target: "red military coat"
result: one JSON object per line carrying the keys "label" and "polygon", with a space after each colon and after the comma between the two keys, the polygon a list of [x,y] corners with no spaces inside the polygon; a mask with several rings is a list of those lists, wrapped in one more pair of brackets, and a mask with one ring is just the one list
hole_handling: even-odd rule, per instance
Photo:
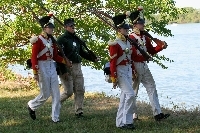
{"label": "red military coat", "polygon": [[[117,40],[123,41],[122,40],[118,39],[114,40],[116,41],[109,41],[108,43],[109,47],[110,61],[110,65],[111,79],[113,82],[116,81],[117,75],[117,69],[116,69],[118,65],[126,65],[131,63],[132,65],[132,58],[133,60],[132,51],[133,48],[128,41],[124,41],[123,40],[125,46],[126,44],[129,45],[124,47],[127,47],[129,50],[129,56],[131,57],[127,58],[126,58],[122,60],[121,59],[120,63],[118,59],[122,56],[124,51],[125,51],[123,47],[122,49],[122,47]],[[134,68],[131,69],[135,70]],[[133,64],[132,66],[134,66]]]}
{"label": "red military coat", "polygon": [[[45,38],[45,37],[41,35],[39,36],[35,36],[30,39],[30,41],[32,44],[32,53],[31,60],[33,72],[35,74],[37,74],[38,69],[39,71],[38,65],[38,61],[41,60],[46,60],[53,59],[53,60],[58,62],[63,63],[65,62],[63,57],[62,57],[58,55],[58,51],[56,45],[57,44],[53,44],[50,38]],[[49,42],[49,45],[50,46],[46,46],[40,38],[40,36],[42,37]],[[45,49],[47,47],[49,47],[47,51],[39,56],[38,55],[41,51]]]}
{"label": "red military coat", "polygon": [[[138,39],[134,36],[134,34],[138,36],[144,43],[143,46],[141,46],[142,49],[152,55],[153,55],[159,52],[163,49],[162,47],[158,45],[155,47],[153,47],[153,46],[150,39],[144,35],[143,35],[138,34],[132,33],[128,36],[131,38],[135,40],[136,39],[138,43],[139,43]],[[138,50],[134,47],[133,48],[133,61],[136,62],[141,62],[146,61],[146,60]]]}

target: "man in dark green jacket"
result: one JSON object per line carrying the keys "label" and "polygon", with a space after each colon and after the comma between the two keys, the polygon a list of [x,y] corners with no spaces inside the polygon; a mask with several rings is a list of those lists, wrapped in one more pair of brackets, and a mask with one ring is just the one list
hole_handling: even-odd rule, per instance
{"label": "man in dark green jacket", "polygon": [[83,74],[81,68],[81,64],[82,58],[86,59],[93,62],[97,62],[97,58],[93,53],[92,51],[85,51],[84,48],[83,44],[84,42],[82,41],[76,36],[75,31],[75,25],[74,20],[73,18],[69,18],[64,20],[65,29],[66,29],[65,33],[60,36],[59,36],[57,41],[60,46],[63,47],[63,50],[66,57],[71,61],[72,61],[72,68],[68,69],[63,65],[58,63],[58,67],[60,71],[59,77],[64,88],[64,92],[61,95],[61,103],[65,101],[67,99],[74,94],[75,106],[75,114],[79,117],[83,115],[83,109],[84,91],[85,93],[84,85],[84,81]]}

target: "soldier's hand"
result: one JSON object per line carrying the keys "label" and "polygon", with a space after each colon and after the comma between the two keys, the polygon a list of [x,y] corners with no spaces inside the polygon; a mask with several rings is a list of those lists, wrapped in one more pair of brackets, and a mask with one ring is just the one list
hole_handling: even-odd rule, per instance
{"label": "soldier's hand", "polygon": [[34,78],[38,83],[39,81],[39,75],[38,74],[34,74]]}
{"label": "soldier's hand", "polygon": [[164,40],[163,42],[164,44],[162,48],[165,49],[166,49],[168,45],[167,44]]}

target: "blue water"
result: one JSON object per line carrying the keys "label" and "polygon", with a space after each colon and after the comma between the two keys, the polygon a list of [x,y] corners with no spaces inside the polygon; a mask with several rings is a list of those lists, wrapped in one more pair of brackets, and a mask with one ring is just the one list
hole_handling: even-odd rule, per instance
{"label": "blue water", "polygon": [[[159,55],[164,55],[174,61],[173,63],[163,62],[169,69],[163,69],[155,63],[150,62],[149,67],[155,79],[158,93],[161,106],[176,109],[173,107],[177,106],[188,110],[199,106],[200,102],[200,81],[199,83],[200,75],[200,41],[200,24],[179,24],[177,25],[168,25],[167,27],[172,31],[173,37],[165,37],[154,35],[153,36],[165,41],[168,43],[168,48],[160,52]],[[112,89],[112,84],[106,83],[104,80],[104,76],[102,71],[98,70],[91,69],[90,67],[84,67],[82,68],[85,79],[85,87],[87,92],[104,92],[108,95],[113,95],[119,97],[120,89]],[[149,100],[145,89],[141,84],[137,100],[149,102]],[[9,67],[16,72],[21,74],[27,77],[28,71],[22,70],[24,69],[20,66],[16,67]]]}

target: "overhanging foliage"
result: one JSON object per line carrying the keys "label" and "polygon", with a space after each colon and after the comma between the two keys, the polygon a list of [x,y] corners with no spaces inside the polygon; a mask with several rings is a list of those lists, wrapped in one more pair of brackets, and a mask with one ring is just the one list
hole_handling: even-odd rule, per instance
{"label": "overhanging foliage", "polygon": [[[105,50],[107,45],[107,41],[115,36],[115,32],[108,26],[96,17],[86,10],[89,8],[105,9],[103,10],[112,16],[127,11],[132,11],[140,5],[144,7],[146,19],[150,21],[146,26],[151,29],[152,32],[157,33],[161,35],[168,36],[172,35],[170,31],[164,27],[168,24],[170,20],[177,19],[178,15],[183,11],[175,7],[175,2],[172,0],[119,0],[90,0],[92,1],[84,0],[70,0],[66,1],[58,0],[47,0],[43,1],[37,0],[23,0],[19,1],[11,0],[2,0],[0,4],[0,57],[4,62],[13,64],[17,63],[22,65],[30,57],[31,53],[31,45],[29,42],[29,40],[33,34],[40,34],[41,28],[35,19],[48,14],[40,7],[43,6],[50,10],[54,12],[56,17],[58,17],[62,22],[65,18],[74,17],[76,22],[76,32],[81,38],[87,42],[87,46],[92,50],[99,56],[101,57],[101,62],[97,63],[92,63],[84,60],[82,65],[91,66],[97,69],[101,69],[103,65],[108,59],[108,54]],[[55,35],[58,36],[65,30],[59,23],[55,21],[56,28],[55,29]],[[158,20],[153,17],[154,14],[161,14],[161,20]],[[155,58],[161,60],[165,58]],[[11,17],[14,15],[16,17]]]}

